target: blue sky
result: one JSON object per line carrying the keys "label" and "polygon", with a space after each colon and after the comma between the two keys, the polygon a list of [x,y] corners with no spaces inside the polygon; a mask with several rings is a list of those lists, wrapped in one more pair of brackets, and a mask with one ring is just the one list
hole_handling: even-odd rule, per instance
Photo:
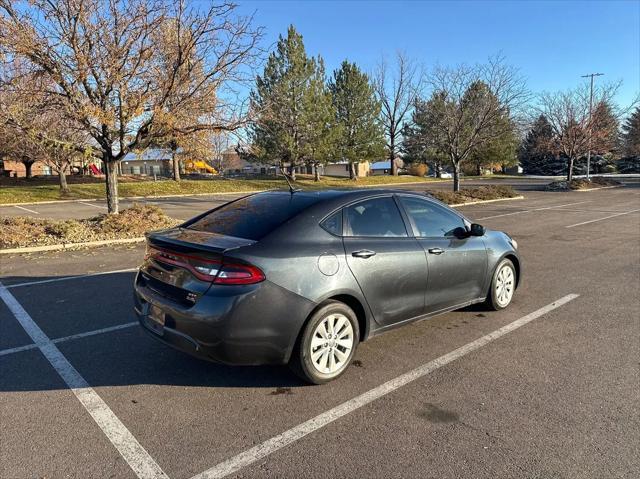
{"label": "blue sky", "polygon": [[388,1],[238,1],[242,14],[255,13],[256,23],[266,28],[265,46],[275,43],[279,34],[285,34],[288,24],[294,24],[303,37],[309,54],[323,56],[328,71],[332,71],[346,58],[357,63],[368,72],[384,54],[390,55],[400,48],[429,68],[435,64],[476,63],[501,51],[510,63],[519,67],[533,92],[571,88],[581,81],[580,75],[593,72],[605,73],[604,79],[611,81],[624,80],[617,99],[623,107],[640,93],[640,0],[616,1],[452,1],[448,2]]}

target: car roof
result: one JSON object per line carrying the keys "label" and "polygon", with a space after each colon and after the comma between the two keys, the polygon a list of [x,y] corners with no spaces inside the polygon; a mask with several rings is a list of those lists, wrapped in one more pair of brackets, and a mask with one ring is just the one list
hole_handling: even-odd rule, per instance
{"label": "car roof", "polygon": [[308,199],[311,198],[316,198],[319,202],[325,200],[330,200],[345,197],[356,199],[363,197],[394,194],[412,194],[420,196],[427,196],[422,193],[408,190],[394,189],[370,188],[346,188],[342,189],[305,190],[296,191],[293,193],[287,190],[271,190],[259,193],[256,195],[290,195],[295,200],[296,197]]}

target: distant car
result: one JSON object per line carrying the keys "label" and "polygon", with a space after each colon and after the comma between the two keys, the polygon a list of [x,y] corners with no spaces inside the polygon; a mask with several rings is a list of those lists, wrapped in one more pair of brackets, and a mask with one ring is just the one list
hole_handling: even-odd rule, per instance
{"label": "distant car", "polygon": [[373,190],[308,192],[264,192],[235,200],[187,221],[181,226],[148,234],[146,257],[135,279],[135,310],[145,331],[166,344],[199,357],[227,364],[289,364],[305,380],[318,385],[340,376],[351,362],[359,342],[395,327],[475,303],[486,302],[493,310],[508,307],[521,278],[521,265],[516,242],[505,233],[487,230],[431,197],[403,191]]}
{"label": "distant car", "polygon": [[[439,177],[443,179],[450,179],[454,176],[450,173],[446,172],[441,172]],[[430,176],[434,177],[438,177],[439,176],[435,173],[434,173]]]}

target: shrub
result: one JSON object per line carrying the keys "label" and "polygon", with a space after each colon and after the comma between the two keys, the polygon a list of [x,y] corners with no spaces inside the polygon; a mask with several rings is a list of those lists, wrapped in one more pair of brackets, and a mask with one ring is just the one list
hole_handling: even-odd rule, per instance
{"label": "shrub", "polygon": [[474,188],[464,188],[457,192],[449,191],[427,191],[431,196],[447,204],[458,204],[476,201],[490,200],[516,197],[518,194],[511,186],[503,185],[494,185],[490,186],[482,186]]}
{"label": "shrub", "polygon": [[423,177],[428,173],[428,168],[426,164],[418,163],[416,164],[412,164],[409,168],[408,170],[410,175],[414,176]]}
{"label": "shrub", "polygon": [[181,221],[166,216],[159,207],[150,205],[134,205],[130,208],[125,209],[118,215],[101,215],[90,219],[80,220],[53,220],[24,217],[0,218],[0,248],[48,245],[64,243],[78,243],[99,240],[137,237],[143,235],[147,231],[175,226]]}

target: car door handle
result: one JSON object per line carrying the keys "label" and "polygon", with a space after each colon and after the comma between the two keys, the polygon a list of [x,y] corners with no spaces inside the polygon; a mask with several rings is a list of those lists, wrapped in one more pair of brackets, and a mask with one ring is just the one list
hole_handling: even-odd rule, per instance
{"label": "car door handle", "polygon": [[352,253],[353,258],[354,257],[363,258],[368,258],[377,254],[375,253],[377,252],[373,251],[364,249],[362,250],[356,251]]}
{"label": "car door handle", "polygon": [[440,248],[431,248],[427,251],[431,254],[434,254],[439,255],[444,253],[446,251]]}

